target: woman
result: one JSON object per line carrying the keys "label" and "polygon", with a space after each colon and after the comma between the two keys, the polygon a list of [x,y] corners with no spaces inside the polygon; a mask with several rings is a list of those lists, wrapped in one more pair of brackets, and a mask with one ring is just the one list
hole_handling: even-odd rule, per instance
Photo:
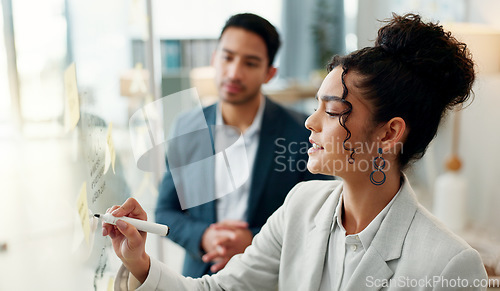
{"label": "woman", "polygon": [[[147,255],[144,248],[146,234],[125,223],[116,226],[104,225],[103,235],[111,235],[115,251],[126,267],[121,269],[116,283],[126,285],[137,278],[142,290],[158,289],[179,290],[277,290],[357,290],[406,287],[419,290],[465,287],[471,289],[480,289],[486,274],[478,253],[465,242],[449,231],[418,203],[408,182],[402,171],[414,160],[420,158],[435,135],[440,121],[447,109],[463,103],[468,99],[474,79],[473,63],[465,44],[460,43],[436,24],[422,22],[418,15],[396,16],[380,29],[375,46],[362,49],[343,57],[335,56],[329,66],[329,72],[318,92],[318,109],[306,120],[306,126],[311,132],[308,168],[311,172],[340,176],[343,181],[315,181],[298,184],[289,194],[283,206],[274,213],[244,253],[233,258],[220,273],[199,279],[183,278]],[[135,200],[130,199],[120,207],[116,206],[109,210],[116,216],[127,216],[146,219],[146,214]]]}

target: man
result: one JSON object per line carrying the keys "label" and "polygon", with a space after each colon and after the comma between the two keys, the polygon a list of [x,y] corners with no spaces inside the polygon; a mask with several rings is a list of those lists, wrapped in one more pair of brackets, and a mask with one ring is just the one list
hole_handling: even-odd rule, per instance
{"label": "man", "polygon": [[[156,221],[171,226],[170,238],[185,248],[186,252],[183,274],[194,278],[221,270],[232,256],[245,250],[267,219],[283,202],[289,190],[300,181],[315,179],[323,179],[323,176],[312,175],[306,170],[308,133],[304,126],[305,116],[284,108],[263,96],[261,86],[273,78],[277,70],[272,64],[280,43],[279,36],[275,28],[266,20],[254,14],[239,14],[231,17],[226,23],[220,35],[218,46],[212,57],[212,64],[216,70],[216,83],[220,99],[218,103],[203,109],[206,121],[209,126],[233,126],[243,134],[250,176],[248,180],[231,193],[216,200],[183,210],[178,195],[179,188],[175,186],[171,168],[167,172],[162,183],[156,211]],[[202,172],[203,176],[191,174],[186,180],[185,184],[199,183],[205,185],[200,194],[216,197],[214,193],[223,191],[227,184],[221,172],[224,161],[215,161],[212,166]],[[199,145],[194,141],[179,143],[182,151],[169,146],[170,156],[196,155]],[[193,115],[187,114],[178,119],[177,128],[194,127]],[[224,131],[211,131],[216,153],[218,141],[225,138]]]}

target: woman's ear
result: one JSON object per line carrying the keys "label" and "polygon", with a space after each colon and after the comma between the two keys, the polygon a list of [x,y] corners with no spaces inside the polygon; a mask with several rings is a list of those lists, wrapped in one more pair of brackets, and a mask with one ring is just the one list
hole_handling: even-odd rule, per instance
{"label": "woman's ear", "polygon": [[399,152],[400,148],[406,138],[407,134],[407,129],[405,121],[400,117],[395,117],[390,120],[381,128],[381,132],[379,136],[380,137],[381,147],[384,152]]}

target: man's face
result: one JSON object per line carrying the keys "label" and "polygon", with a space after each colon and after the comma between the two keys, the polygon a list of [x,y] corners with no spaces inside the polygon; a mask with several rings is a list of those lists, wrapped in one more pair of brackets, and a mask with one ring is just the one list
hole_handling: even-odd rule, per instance
{"label": "man's face", "polygon": [[253,100],[259,96],[261,85],[268,82],[274,75],[277,70],[273,67],[269,67],[269,62],[267,54],[267,48],[265,42],[256,34],[241,28],[229,27],[224,31],[219,42],[217,49],[212,58],[212,63],[216,70],[216,83],[221,101],[233,104],[244,104]]}

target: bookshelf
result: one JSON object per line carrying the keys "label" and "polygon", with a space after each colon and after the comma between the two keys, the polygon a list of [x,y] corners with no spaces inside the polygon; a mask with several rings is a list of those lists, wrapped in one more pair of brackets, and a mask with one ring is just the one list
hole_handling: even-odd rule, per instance
{"label": "bookshelf", "polygon": [[[192,68],[210,66],[211,54],[215,51],[218,39],[198,38],[200,39],[161,39],[160,43],[162,82],[162,97],[185,89],[190,88],[189,73]],[[140,63],[146,64],[146,57],[145,42],[141,39],[132,39],[132,64]]]}

